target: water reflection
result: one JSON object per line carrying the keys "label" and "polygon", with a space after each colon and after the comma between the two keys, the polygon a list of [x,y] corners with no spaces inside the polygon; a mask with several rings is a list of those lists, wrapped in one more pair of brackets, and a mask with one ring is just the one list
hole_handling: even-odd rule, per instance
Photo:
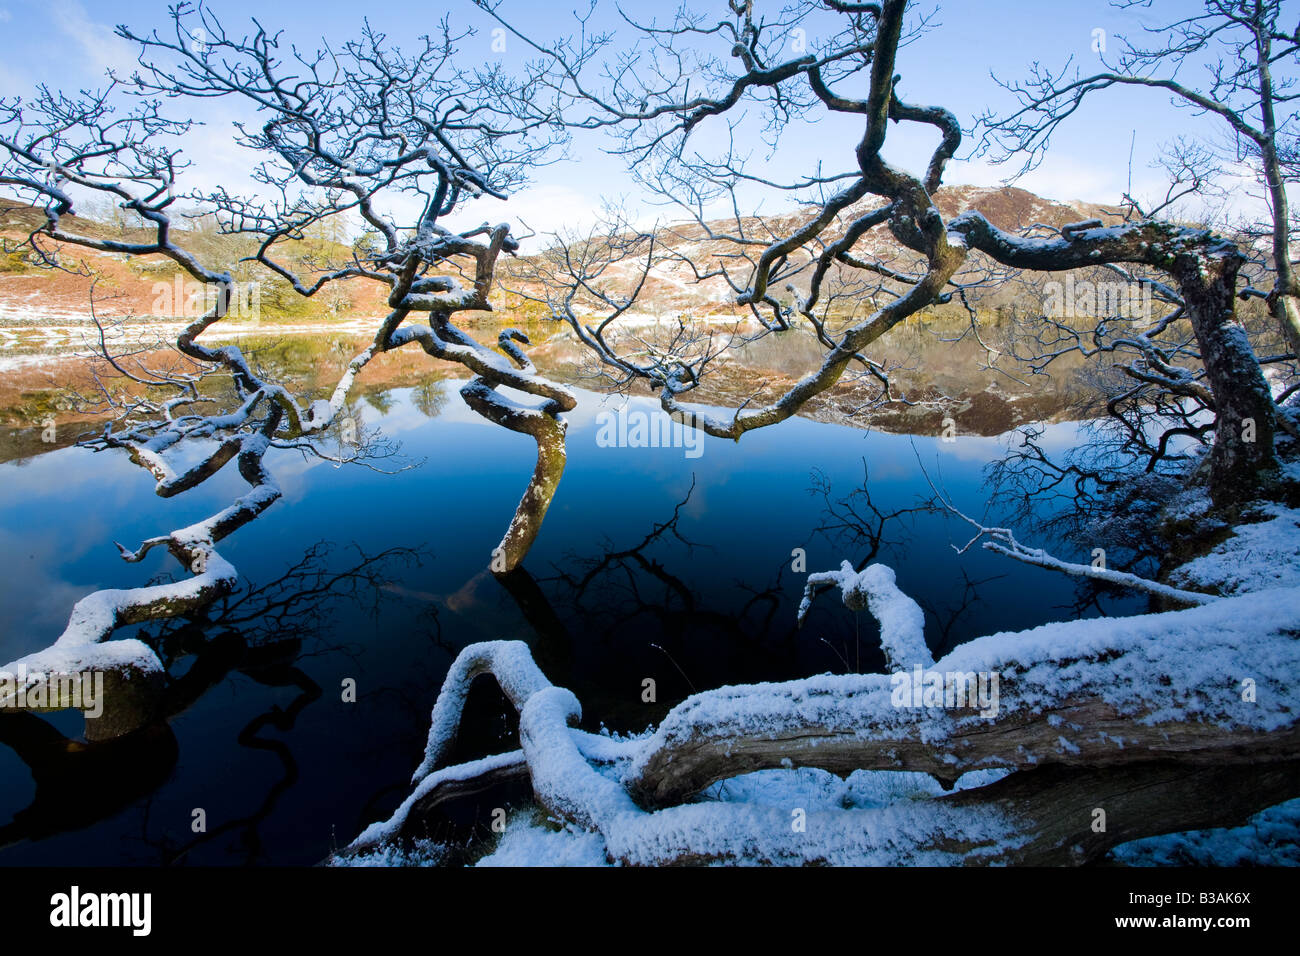
{"label": "water reflection", "polygon": [[[827,599],[814,607],[802,631],[794,626],[804,576],[792,570],[793,549],[804,548],[808,569],[881,560],[897,568],[899,585],[927,609],[927,630],[939,651],[979,634],[1042,624],[1076,598],[1075,583],[983,554],[955,555],[946,518],[931,512],[915,456],[921,455],[958,505],[979,514],[986,502],[981,471],[1003,449],[997,440],[966,435],[953,445],[796,419],[733,443],[705,438],[702,457],[688,461],[674,448],[602,448],[596,441],[595,414],[620,399],[584,392],[569,426],[569,467],[538,544],[520,572],[498,577],[483,570],[532,456],[531,441],[482,423],[453,393],[458,382],[425,381],[355,396],[373,427],[401,443],[402,459],[422,466],[389,474],[273,449],[266,460],[283,487],[284,501],[225,541],[224,551],[246,581],[282,582],[244,588],[195,617],[138,631],[166,664],[167,690],[158,719],[129,737],[88,746],[65,715],[0,717],[0,820],[8,816],[0,863],[317,862],[330,851],[332,834],[350,835],[390,812],[407,790],[437,690],[454,653],[474,640],[526,639],[551,680],[578,693],[589,729],[641,731],[694,689],[880,666],[873,622]],[[203,516],[230,499],[239,482],[222,474],[168,503],[155,498],[138,470],[119,459],[71,448],[0,466],[0,534],[10,535],[11,573],[0,579],[0,649],[7,659],[45,645],[77,597],[96,587],[137,585],[140,569],[123,568],[110,545]],[[490,688],[474,689],[458,759],[501,750],[516,729]],[[426,816],[426,834],[469,834],[508,794],[486,794]],[[356,704],[342,701],[339,687],[350,677],[359,689]],[[190,830],[193,809],[207,810],[207,834]],[[1046,439],[1068,445],[1073,427],[1058,424]],[[322,538],[360,548],[357,558],[340,546],[303,547]],[[165,571],[161,556],[145,561],[145,574]],[[1112,613],[1138,606],[1102,599]],[[656,682],[654,700],[642,699],[646,679]]]}
{"label": "water reflection", "polygon": [[[342,603],[369,608],[373,615],[390,596],[383,583],[398,569],[420,564],[420,552],[398,548],[370,556],[359,554],[346,568],[331,568],[332,545],[322,542],[309,548],[300,561],[275,580],[259,585],[248,584],[181,623],[168,622],[138,629],[132,635],[145,642],[164,664],[164,675],[152,698],[150,720],[129,734],[88,742],[31,713],[0,713],[0,740],[25,764],[35,783],[35,798],[0,829],[0,848],[91,826],[139,803],[147,813],[142,841],[157,849],[156,864],[181,862],[195,847],[236,834],[243,863],[266,862],[258,829],[284,793],[299,779],[297,762],[287,743],[263,734],[264,729],[291,732],[300,712],[322,696],[322,688],[300,666],[307,657],[330,654],[355,655],[357,648],[330,642],[326,624]],[[282,770],[253,813],[216,823],[180,840],[173,825],[157,836],[148,835],[147,816],[153,792],[171,776],[181,751],[170,723],[234,674],[239,674],[265,689],[289,688],[294,692],[288,707],[275,703],[244,725],[235,736],[239,746],[273,754]]]}
{"label": "water reflection", "polygon": [[[952,342],[938,330],[910,322],[876,345],[873,356],[890,369],[896,390],[908,403],[857,413],[856,390],[848,383],[811,402],[801,413],[805,418],[912,434],[938,435],[945,417],[951,416],[963,433],[993,437],[1027,422],[1069,420],[1090,393],[1088,384],[1078,373],[1083,364],[1065,358],[1054,367],[1053,377],[1034,377],[1002,355],[991,369],[988,352],[970,338]],[[62,398],[63,388],[89,382],[88,360],[75,356],[84,332],[51,337],[46,330],[11,329],[0,359],[0,462],[67,446],[93,421],[79,417]],[[322,397],[352,357],[368,344],[371,335],[344,322],[332,326],[238,327],[217,330],[213,341],[236,341],[256,369],[296,393]],[[793,331],[758,340],[718,367],[698,395],[701,402],[734,405],[753,396],[755,380],[764,382],[763,394],[780,392],[820,360],[824,352],[810,333]],[[413,387],[416,407],[432,418],[441,412],[447,393],[438,383],[467,375],[461,365],[429,361],[425,355],[398,350],[375,359],[353,389],[354,398],[383,413],[389,390]],[[534,319],[515,322],[536,345],[528,352],[543,376],[569,385],[596,388],[591,354],[557,324]],[[53,443],[42,441],[42,423],[53,419],[61,427]],[[171,328],[153,325],[135,330],[138,337],[154,338]],[[487,342],[496,339],[486,328],[470,330]]]}

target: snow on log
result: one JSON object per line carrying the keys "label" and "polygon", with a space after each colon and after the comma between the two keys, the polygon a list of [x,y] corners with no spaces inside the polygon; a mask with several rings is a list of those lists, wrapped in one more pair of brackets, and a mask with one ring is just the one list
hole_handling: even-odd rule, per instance
{"label": "snow on log", "polygon": [[[78,600],[61,635],[47,647],[0,667],[0,705],[0,709],[47,711],[77,707],[90,717],[93,710],[68,692],[70,675],[94,685],[98,674],[103,696],[93,718],[86,721],[86,738],[98,741],[130,732],[151,721],[164,666],[152,649],[138,639],[109,640],[117,628],[146,621],[174,618],[203,608],[219,596],[233,592],[238,582],[238,571],[215,550],[215,544],[265,511],[282,493],[263,461],[270,442],[263,430],[239,438],[238,469],[251,488],[236,500],[201,521],[148,540],[134,551],[118,545],[123,560],[136,563],[155,547],[164,545],[191,575],[177,582],[126,589],[103,589]],[[157,492],[163,496],[174,473],[162,464],[140,461],[158,478]]]}
{"label": "snow on log", "polygon": [[[415,791],[389,821],[370,826],[342,855],[355,854],[402,836],[414,810],[528,773],[537,802],[554,818],[600,835],[610,860],[631,865],[719,861],[870,864],[1077,863],[1092,860],[1118,842],[1195,826],[1222,825],[1300,793],[1300,697],[1289,677],[1300,671],[1300,587],[1232,597],[1190,609],[1128,618],[1052,623],[1024,632],[996,634],[965,644],[937,662],[879,675],[823,675],[797,681],[721,688],[694,695],[670,711],[653,735],[621,742],[575,730],[581,707],[572,693],[545,680],[522,642],[492,642],[462,650],[443,685]],[[855,771],[921,771],[953,783],[971,771],[1015,770],[1008,778],[939,798],[868,807],[811,809],[700,799],[708,785],[762,769],[813,767],[845,776]],[[491,673],[520,713],[520,750],[438,770],[455,734],[469,683],[480,673]],[[917,638],[887,567],[862,580],[850,567],[834,582],[875,597],[882,630]],[[928,681],[929,674],[997,677],[992,707],[948,706],[950,683]],[[1103,799],[1119,823],[1107,834],[1090,831],[1086,809]]]}
{"label": "snow on log", "polygon": [[[991,767],[1027,768],[1044,764],[1108,765],[1168,755],[1195,762],[1238,762],[1294,754],[1300,741],[1300,698],[1291,676],[1300,672],[1300,589],[1288,588],[1218,600],[1210,605],[1158,614],[1050,623],[1024,632],[995,634],[964,644],[933,665],[932,675],[998,675],[997,715],[990,719],[973,710],[898,701],[898,675],[824,675],[794,682],[726,687],[692,696],[670,712],[632,766],[624,783],[648,806],[675,802],[728,775],[795,762],[846,774],[855,769],[920,770],[952,779],[969,770]],[[1245,680],[1252,681],[1253,694],[1242,693]]]}
{"label": "snow on log", "polygon": [[839,570],[809,574],[797,616],[800,626],[811,606],[816,587],[827,583],[841,588],[843,605],[855,611],[867,607],[880,624],[882,648],[888,665],[895,670],[916,665],[929,666],[934,662],[924,638],[924,614],[919,605],[897,587],[895,572],[884,564],[873,564],[858,573],[848,561],[843,561]]}

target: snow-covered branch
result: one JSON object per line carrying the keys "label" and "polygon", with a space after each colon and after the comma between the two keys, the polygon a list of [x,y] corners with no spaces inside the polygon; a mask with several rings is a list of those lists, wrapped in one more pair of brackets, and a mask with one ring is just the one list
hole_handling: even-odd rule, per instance
{"label": "snow-covered branch", "polygon": [[918,604],[898,588],[893,570],[884,564],[872,564],[859,573],[848,561],[843,561],[839,570],[813,573],[808,576],[803,597],[796,617],[801,625],[814,599],[816,588],[825,585],[837,586],[842,593],[843,604],[851,610],[858,611],[866,607],[880,624],[882,648],[889,666],[896,670],[919,665],[928,668],[933,662],[924,635],[924,613]]}
{"label": "snow-covered branch", "polygon": [[986,536],[983,548],[1018,561],[1073,576],[1081,577],[1148,594],[1181,606],[1191,606],[1209,604],[1219,599],[1216,595],[1180,589],[1127,572],[1113,570],[1102,566],[1063,561],[1040,548],[1029,547],[1018,541],[1011,529],[986,526],[958,509],[945,495],[935,489],[936,498],[947,511],[960,518],[975,529],[975,534],[965,545],[952,547],[961,555]]}

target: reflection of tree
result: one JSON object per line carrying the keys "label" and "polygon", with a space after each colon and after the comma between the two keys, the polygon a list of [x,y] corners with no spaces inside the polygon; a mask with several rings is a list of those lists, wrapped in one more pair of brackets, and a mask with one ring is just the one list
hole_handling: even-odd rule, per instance
{"label": "reflection of tree", "polygon": [[[171,772],[178,746],[166,722],[236,671],[265,686],[297,686],[301,694],[286,713],[275,708],[243,729],[241,744],[272,749],[285,765],[285,776],[250,819],[229,824],[243,826],[251,856],[259,853],[256,826],[297,774],[290,753],[258,733],[265,723],[289,730],[298,711],[320,695],[319,688],[293,664],[303,656],[303,640],[317,632],[332,600],[339,595],[380,599],[373,569],[406,552],[391,550],[334,574],[326,569],[327,546],[317,545],[279,580],[261,587],[242,586],[237,571],[216,549],[223,539],[259,516],[281,496],[280,487],[264,459],[273,447],[343,462],[390,456],[394,449],[343,414],[315,429],[303,428],[304,413],[284,388],[260,376],[261,356],[231,348],[209,353],[192,343],[197,327],[187,330],[169,365],[154,348],[125,353],[111,349],[107,329],[95,313],[92,287],[92,317],[100,333],[100,367],[92,376],[98,391],[84,398],[113,421],[81,443],[97,450],[122,449],[155,479],[155,493],[166,499],[199,487],[233,461],[248,490],[200,521],[148,539],[134,550],[118,545],[124,560],[137,563],[157,547],[165,548],[183,568],[183,577],[158,579],[138,588],[99,590],[77,601],[63,633],[52,645],[5,666],[6,672],[27,674],[23,691],[56,686],[56,674],[103,675],[102,715],[86,722],[86,742],[70,740],[8,699],[0,720],[0,735],[30,767],[37,783],[34,802],[0,830],[0,842],[36,839],[97,822],[150,792]],[[74,697],[49,694],[47,711],[84,705]],[[328,425],[347,449],[335,459],[326,450]],[[201,413],[214,400],[235,405],[233,411]],[[164,859],[175,859],[190,848],[164,849]],[[117,631],[134,625],[138,631],[122,638]],[[230,378],[215,374],[223,365]]]}
{"label": "reflection of tree", "polygon": [[0,828],[0,846],[7,846],[23,840],[37,840],[59,833],[76,830],[109,818],[164,783],[170,775],[177,758],[177,743],[171,729],[162,721],[148,725],[130,734],[89,744],[67,738],[46,721],[28,712],[0,716],[0,742],[11,748],[28,767],[36,783],[36,793],[30,805],[16,813],[11,821]]}
{"label": "reflection of tree", "polygon": [[[591,733],[575,724],[588,713],[575,692],[550,682],[523,641],[490,641],[467,646],[452,663],[434,706],[423,759],[412,780],[416,789],[387,821],[367,827],[343,855],[388,849],[417,837],[430,812],[451,801],[511,783],[531,788],[531,802],[549,819],[592,834],[609,860],[625,865],[698,864],[708,862],[1079,865],[1099,860],[1114,845],[1156,834],[1237,824],[1262,809],[1295,796],[1300,783],[1289,730],[1276,732],[1243,707],[1240,722],[1207,730],[1204,686],[1168,682],[1186,654],[1228,654],[1230,673],[1267,673],[1269,660],[1290,659],[1297,600],[1293,593],[1223,599],[1224,604],[1131,619],[1111,640],[1099,640],[1091,622],[1068,622],[974,641],[936,661],[926,644],[921,609],[897,587],[892,569],[878,562],[857,573],[847,560],[840,571],[808,575],[838,582],[848,606],[868,608],[879,625],[886,657],[895,673],[825,675],[782,683],[736,684],[696,693],[669,711],[650,735],[621,740]],[[905,803],[830,806],[808,814],[808,829],[790,828],[789,806],[718,798],[710,788],[754,771],[796,767],[847,777],[858,770],[929,773],[949,792],[967,771],[1007,770],[944,796],[919,792]],[[470,687],[491,678],[519,720],[518,748],[462,760],[455,743],[469,716]],[[1003,696],[960,697],[949,704],[895,704],[895,677],[918,672],[951,675],[955,672],[1001,676]],[[650,572],[634,548],[595,559],[570,582],[580,589],[614,568]],[[1273,675],[1270,720],[1290,719],[1284,676]],[[1105,807],[1113,827],[1088,827],[1090,807]],[[1068,672],[1069,679],[1041,680],[1043,670]]]}
{"label": "reflection of tree", "polygon": [[833,494],[832,482],[824,471],[817,469],[811,475],[812,485],[810,493],[823,498],[824,508],[822,523],[813,531],[823,536],[832,544],[846,549],[857,557],[855,568],[862,570],[886,548],[899,552],[902,547],[901,541],[886,539],[886,528],[893,523],[920,514],[933,513],[936,509],[932,501],[926,500],[910,507],[900,508],[887,512],[881,510],[872,500],[868,464],[862,459],[863,475],[861,484],[846,495],[836,498]]}
{"label": "reflection of tree", "polygon": [[271,751],[281,763],[284,775],[272,785],[259,805],[251,814],[223,822],[185,841],[176,841],[163,837],[155,843],[159,850],[162,864],[175,864],[200,845],[231,833],[240,833],[246,856],[243,862],[247,864],[257,863],[263,854],[259,826],[271,814],[280,798],[298,779],[299,774],[296,760],[286,744],[272,737],[259,736],[264,727],[283,732],[292,730],[300,712],[322,695],[321,688],[307,675],[287,661],[277,665],[257,665],[240,668],[242,673],[267,686],[296,686],[300,691],[288,708],[274,707],[250,721],[240,732],[237,739],[240,745],[250,748]]}
{"label": "reflection of tree", "polygon": [[[589,641],[620,647],[625,664],[665,675],[670,686],[681,682],[683,695],[694,684],[735,678],[736,673],[760,674],[787,670],[796,651],[793,628],[777,616],[782,605],[781,566],[772,582],[759,588],[736,580],[737,603],[727,605],[715,595],[704,596],[690,580],[707,545],[692,541],[683,531],[683,512],[695,490],[695,480],[666,520],[655,522],[639,541],[622,547],[608,541],[603,552],[585,557],[572,554],[553,575],[540,581],[549,586],[552,600],[562,616],[572,620],[569,631]],[[604,677],[573,683],[613,707],[626,706],[627,696],[610,686]],[[641,648],[627,646],[630,634],[647,637]],[[536,627],[539,616],[520,605]],[[663,693],[657,709],[665,706]]]}
{"label": "reflection of tree", "polygon": [[[166,549],[189,576],[128,589],[102,589],[76,602],[64,630],[51,645],[0,668],[7,674],[25,674],[25,684],[0,703],[15,710],[20,695],[45,687],[50,711],[78,706],[77,698],[56,689],[55,675],[105,675],[105,712],[87,726],[87,737],[102,739],[127,733],[148,722],[156,688],[166,670],[154,651],[137,637],[113,639],[119,628],[200,615],[209,604],[236,591],[239,572],[216,550],[219,543],[270,508],[282,491],[265,458],[272,448],[380,470],[372,462],[397,455],[397,449],[376,430],[366,431],[343,398],[330,419],[314,429],[302,427],[307,415],[284,386],[260,376],[260,354],[224,347],[202,359],[187,338],[198,333],[197,325],[184,332],[177,346],[161,356],[157,345],[121,351],[97,310],[96,283],[91,283],[90,316],[98,332],[97,363],[91,372],[92,385],[80,392],[68,389],[84,409],[107,418],[101,430],[82,437],[78,444],[96,451],[123,450],[155,479],[154,492],[163,499],[179,496],[204,484],[233,461],[247,491],[198,522],[147,539],[133,550],[116,543],[123,561],[138,563],[156,549]],[[234,410],[203,413],[215,401]],[[339,444],[337,457],[325,450],[332,438]]]}
{"label": "reflection of tree", "polygon": [[[693,689],[692,683],[722,683],[739,672],[776,674],[790,671],[797,629],[779,616],[785,600],[779,571],[773,584],[761,588],[735,581],[739,604],[728,607],[720,596],[705,593],[688,582],[693,564],[709,547],[691,540],[683,528],[684,512],[695,490],[695,481],[670,514],[629,545],[606,542],[604,549],[590,554],[569,554],[550,576],[536,577],[523,568],[487,577],[502,587],[533,631],[527,641],[538,662],[600,702],[601,717],[618,717],[639,728]],[[414,808],[404,835],[416,840],[433,839],[444,847],[446,864],[468,860],[488,830],[492,810],[528,798],[517,768],[506,767],[476,778],[465,786],[442,786]],[[456,760],[470,760],[517,739],[516,710],[490,681],[483,680],[469,693],[451,752]],[[428,717],[427,698],[414,703],[401,688],[384,688],[385,698],[404,704],[422,721]],[[390,785],[375,793],[363,825],[384,812],[381,807],[397,788]],[[641,679],[653,675],[659,687],[656,702],[641,700]],[[446,671],[412,663],[434,686],[444,678]],[[615,646],[616,653],[590,653],[602,644]],[[439,647],[454,654],[458,649],[439,642]]]}
{"label": "reflection of tree", "polygon": [[303,638],[320,633],[329,622],[333,601],[364,610],[371,618],[377,617],[384,597],[392,592],[392,586],[380,578],[380,568],[399,561],[419,565],[420,552],[406,548],[391,548],[369,558],[355,544],[356,560],[341,573],[329,570],[336,546],[330,542],[319,542],[306,549],[302,558],[278,579],[260,586],[246,585],[234,594],[221,597],[184,626],[160,630],[156,638],[146,638],[170,667],[178,654],[187,653],[185,638],[195,630],[202,632],[210,629],[213,622],[242,635],[250,646],[279,643],[291,638]]}
{"label": "reflection of tree", "polygon": [[262,734],[265,729],[291,731],[299,713],[322,694],[318,685],[298,666],[306,657],[342,648],[321,646],[318,639],[337,607],[359,605],[375,614],[388,592],[383,587],[395,563],[419,564],[419,552],[394,548],[369,557],[358,550],[356,559],[340,570],[331,570],[332,546],[320,542],[280,577],[263,585],[246,584],[183,621],[140,632],[138,638],[155,651],[164,666],[162,681],[154,690],[153,719],[131,733],[91,742],[70,739],[33,713],[0,714],[0,742],[8,746],[27,764],[36,782],[36,793],[31,804],[0,829],[0,847],[80,829],[108,818],[156,790],[169,778],[178,757],[178,744],[168,722],[230,676],[239,673],[265,688],[296,687],[299,692],[287,709],[276,705],[249,722],[237,736],[241,746],[271,751],[282,764],[283,774],[251,815],[222,823],[186,841],[145,839],[158,848],[162,863],[177,862],[199,845],[230,832],[241,832],[249,863],[261,856],[258,827],[297,778],[297,766],[287,744]]}
{"label": "reflection of tree", "polygon": [[[1005,455],[986,466],[986,484],[991,490],[990,505],[1006,523],[1021,526],[1060,545],[1091,552],[1098,542],[1105,542],[1105,565],[1114,570],[1146,577],[1158,577],[1166,560],[1188,542],[1170,541],[1162,511],[1182,489],[1182,479],[1152,469],[1142,473],[1124,473],[1117,465],[1122,460],[1112,445],[1095,438],[1059,456],[1048,454],[1042,426],[1024,426],[1012,434]],[[1078,581],[1076,597],[1068,607],[1075,618],[1091,609],[1104,614],[1101,599],[1126,594],[1126,589],[1111,582],[1085,578]],[[1095,426],[1085,426],[1084,433],[1095,433]]]}
{"label": "reflection of tree", "polygon": [[424,380],[412,389],[412,402],[417,409],[428,418],[434,418],[441,414],[446,405],[447,393],[443,388],[441,378],[432,377]]}
{"label": "reflection of tree", "polygon": [[376,390],[364,392],[364,400],[379,413],[385,415],[389,413],[395,405],[395,400],[390,390]]}
{"label": "reflection of tree", "polygon": [[[820,495],[826,504],[822,524],[815,530],[834,545],[855,556],[853,567],[860,573],[886,550],[896,555],[904,553],[903,542],[886,537],[886,529],[898,521],[947,511],[937,492],[911,506],[885,512],[873,502],[870,490],[868,467],[864,459],[862,484],[844,496],[834,497],[830,480],[823,472],[814,471],[812,493]],[[955,629],[959,620],[981,602],[980,587],[1007,575],[999,574],[975,580],[962,568],[957,568],[963,585],[957,600],[940,605],[922,598],[916,600],[936,626],[935,653],[949,651],[959,643]],[[1103,539],[1115,543],[1112,568],[1121,571],[1133,571],[1152,556],[1150,522],[1128,521],[1123,535],[1119,519],[1110,519],[1111,530]],[[1086,578],[1079,580],[1074,600],[1067,606],[1075,619],[1092,612],[1105,616],[1103,597],[1127,595],[1126,589],[1114,583]],[[1079,498],[1074,512],[1053,514],[1038,525],[1047,531],[1068,534],[1096,520],[1096,514],[1087,512],[1087,502]],[[1034,515],[1035,498],[1028,496],[1013,501],[995,495],[988,507],[992,508],[1009,506],[1013,517],[1026,520]],[[859,670],[845,646],[842,653],[833,647],[847,670]],[[834,584],[819,584],[811,589],[814,597],[834,588]],[[989,472],[996,475],[1006,466],[1007,458],[990,467]],[[1138,482],[1133,494],[1150,485]],[[855,619],[855,650],[859,640]],[[1066,474],[1058,478],[1065,483]]]}
{"label": "reflection of tree", "polygon": [[[201,32],[211,39],[199,53],[190,42],[119,26],[116,35],[136,48],[140,65],[128,104],[115,82],[99,93],[68,97],[46,90],[29,102],[0,103],[0,186],[43,209],[44,215],[20,247],[53,269],[61,246],[113,253],[134,262],[162,256],[211,292],[216,302],[177,337],[175,346],[195,365],[229,375],[237,401],[223,403],[221,418],[230,417],[247,396],[278,412],[263,437],[290,442],[334,428],[358,376],[378,355],[416,347],[430,357],[459,364],[473,377],[460,390],[467,404],[490,421],[535,439],[539,461],[499,549],[504,571],[519,565],[539,530],[564,466],[564,414],[577,404],[571,390],[541,377],[516,343],[529,343],[518,329],[500,330],[499,349],[485,346],[457,323],[492,308],[499,259],[520,249],[507,223],[452,232],[445,223],[469,199],[487,194],[503,199],[566,138],[551,103],[538,102],[534,84],[455,65],[457,36],[449,23],[414,51],[402,51],[368,27],[355,41],[317,54],[337,66],[330,77],[301,66],[258,27],[249,33],[228,32],[210,10],[179,3],[169,13],[178,38]],[[265,294],[284,293],[283,309],[335,291],[335,305],[366,287],[381,294],[389,309],[327,393],[307,402],[255,374],[240,346],[200,342],[240,299],[233,266],[252,263],[269,282]],[[193,125],[182,104],[173,118],[169,107],[217,95],[261,116],[242,142],[257,154],[254,176],[273,196],[240,195],[227,189],[185,190],[181,144]],[[75,202],[91,196],[113,201],[139,226],[122,239],[83,234],[72,217]],[[217,249],[194,247],[180,229],[172,203],[184,191],[192,207],[185,214],[215,216],[225,240]],[[364,242],[324,243],[320,236],[343,236],[358,215],[367,229]],[[427,199],[410,208],[392,198],[415,193]],[[521,404],[499,390],[525,393],[542,404]],[[381,409],[389,398],[376,394],[370,401]]]}
{"label": "reflection of tree", "polygon": [[[762,587],[735,580],[736,602],[728,607],[722,594],[704,592],[689,580],[701,554],[712,548],[691,539],[684,527],[684,512],[695,491],[695,481],[665,519],[654,522],[640,538],[623,546],[607,540],[603,549],[589,554],[568,554],[549,576],[535,577],[524,568],[494,576],[531,627],[530,650],[541,665],[592,700],[603,719],[619,719],[639,729],[698,687],[727,683],[743,673],[772,678],[797,668],[798,630],[781,609],[791,610],[781,582],[786,566],[783,562],[773,582]],[[523,763],[484,773],[461,785],[449,781],[413,807],[402,837],[418,840],[432,839],[444,845],[446,864],[468,860],[487,830],[491,810],[528,798]],[[450,752],[453,760],[472,760],[517,738],[517,719],[511,702],[487,679],[476,682],[465,700],[462,719]],[[657,701],[641,700],[641,680],[648,675],[656,678]],[[371,801],[373,819],[383,799],[395,789],[389,785]],[[612,645],[617,653],[588,653],[591,646]],[[445,674],[429,674],[430,683],[439,683]]]}

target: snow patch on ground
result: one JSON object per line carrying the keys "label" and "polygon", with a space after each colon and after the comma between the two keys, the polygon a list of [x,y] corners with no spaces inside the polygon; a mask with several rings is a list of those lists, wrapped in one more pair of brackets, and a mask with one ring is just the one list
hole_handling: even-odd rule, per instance
{"label": "snow patch on ground", "polygon": [[1250,517],[1256,519],[1253,523],[1237,525],[1230,537],[1203,556],[1193,560],[1175,570],[1169,578],[1178,587],[1200,590],[1213,590],[1228,596],[1277,588],[1300,586],[1300,511],[1267,502],[1256,509]]}
{"label": "snow patch on ground", "polygon": [[531,812],[520,812],[513,815],[507,822],[505,831],[493,852],[481,858],[475,865],[481,867],[589,867],[610,865],[606,855],[604,842],[598,834],[567,826],[558,830],[536,823]]}
{"label": "snow patch on ground", "polygon": [[1240,827],[1193,831],[1170,834],[1134,841],[1115,848],[1110,856],[1118,864],[1132,866],[1300,866],[1300,798],[1261,811]]}
{"label": "snow patch on ground", "polygon": [[369,851],[338,858],[331,858],[326,864],[332,866],[361,867],[429,867],[441,865],[444,861],[448,850],[447,845],[430,840],[418,840],[409,845],[389,844],[378,846]]}
{"label": "snow patch on ground", "polygon": [[[757,771],[714,784],[704,792],[707,799],[728,803],[743,803],[780,808],[801,807],[809,811],[844,809],[879,809],[906,801],[927,800],[942,796],[947,791],[929,774],[914,772],[858,770],[845,779],[818,768],[805,767],[792,770],[781,769]],[[987,785],[1007,775],[1005,769],[967,772],[958,781],[954,789],[963,790]]]}

